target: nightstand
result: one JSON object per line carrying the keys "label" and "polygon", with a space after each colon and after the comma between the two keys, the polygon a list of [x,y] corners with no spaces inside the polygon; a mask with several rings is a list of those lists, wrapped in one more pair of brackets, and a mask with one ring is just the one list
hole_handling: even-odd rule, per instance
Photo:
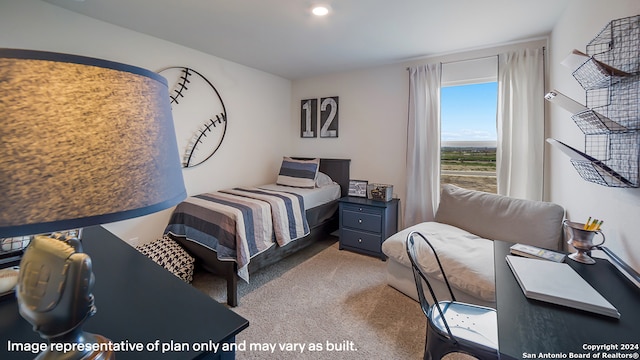
{"label": "nightstand", "polygon": [[356,197],[344,197],[339,200],[340,227],[339,236],[339,250],[344,249],[381,258],[384,262],[387,259],[381,249],[382,242],[390,236],[397,232],[398,214],[398,209],[399,199],[393,199],[387,202],[377,201]]}

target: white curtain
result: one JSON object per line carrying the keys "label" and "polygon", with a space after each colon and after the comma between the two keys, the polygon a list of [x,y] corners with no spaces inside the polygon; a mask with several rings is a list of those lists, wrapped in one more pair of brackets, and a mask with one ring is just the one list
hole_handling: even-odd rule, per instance
{"label": "white curtain", "polygon": [[433,220],[438,204],[439,197],[440,159],[440,94],[441,64],[428,64],[408,69],[410,74],[408,131],[407,142],[406,167],[407,175],[407,195],[404,204],[404,225],[407,227],[421,222]]}
{"label": "white curtain", "polygon": [[542,200],[543,194],[544,122],[544,57],[543,48],[538,49],[524,49],[499,55],[498,82],[497,138],[497,186],[499,194],[519,198],[535,200]]}

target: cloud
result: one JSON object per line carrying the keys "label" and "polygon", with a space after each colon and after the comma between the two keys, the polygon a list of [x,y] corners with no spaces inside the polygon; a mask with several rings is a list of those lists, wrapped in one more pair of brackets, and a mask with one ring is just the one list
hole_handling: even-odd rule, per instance
{"label": "cloud", "polygon": [[457,131],[446,131],[441,133],[441,137],[443,141],[496,141],[496,136],[489,131],[473,129],[461,129]]}

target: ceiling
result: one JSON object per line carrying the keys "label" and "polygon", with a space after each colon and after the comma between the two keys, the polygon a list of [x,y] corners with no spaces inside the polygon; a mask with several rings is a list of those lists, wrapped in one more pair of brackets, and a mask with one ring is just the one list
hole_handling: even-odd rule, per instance
{"label": "ceiling", "polygon": [[[537,38],[548,35],[570,0],[320,0],[316,2],[312,0],[42,0],[49,3],[116,25],[195,49],[225,59],[289,79],[294,79],[398,62],[423,57]],[[311,6],[314,2],[330,5],[331,11],[328,16],[318,17],[311,14]]]}

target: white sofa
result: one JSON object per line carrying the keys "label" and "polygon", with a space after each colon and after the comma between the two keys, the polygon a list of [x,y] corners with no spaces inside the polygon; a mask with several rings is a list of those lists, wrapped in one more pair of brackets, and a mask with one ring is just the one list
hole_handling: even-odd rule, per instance
{"label": "white sofa", "polygon": [[[464,189],[448,184],[443,186],[439,206],[435,216],[435,221],[417,224],[392,235],[382,245],[382,250],[389,258],[387,265],[388,272],[387,279],[389,285],[417,300],[417,294],[410,263],[405,250],[406,235],[415,229],[427,237],[437,251],[457,300],[480,305],[495,307],[495,290],[493,244],[491,240],[500,240],[537,246],[554,250],[562,249],[564,208],[554,203],[518,199],[483,192]],[[430,250],[424,242],[419,241],[417,250],[420,264],[426,271],[439,300],[449,299],[448,292],[439,272]]]}

